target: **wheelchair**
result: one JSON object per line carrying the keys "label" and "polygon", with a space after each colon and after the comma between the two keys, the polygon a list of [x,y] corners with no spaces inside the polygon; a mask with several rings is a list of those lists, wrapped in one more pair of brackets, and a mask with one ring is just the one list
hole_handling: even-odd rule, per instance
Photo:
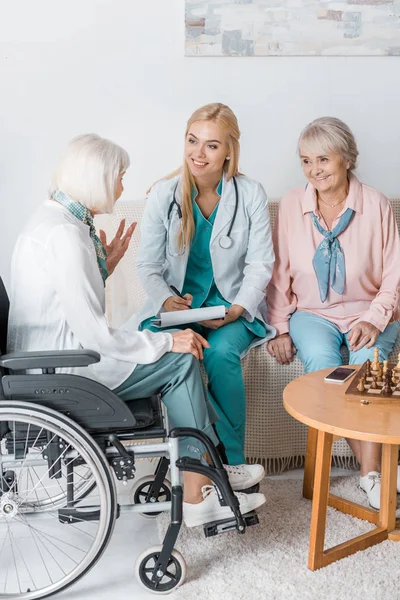
{"label": "wheelchair", "polygon": [[[135,573],[142,586],[156,593],[166,594],[176,589],[185,580],[186,568],[184,558],[174,547],[182,522],[183,487],[181,472],[190,471],[207,475],[216,484],[221,504],[231,507],[232,518],[204,525],[206,537],[234,529],[243,535],[247,526],[259,523],[255,512],[242,515],[217,449],[208,437],[196,429],[176,428],[169,431],[159,396],[125,402],[103,385],[81,376],[56,373],[56,368],[85,366],[101,360],[95,351],[78,350],[5,354],[9,302],[5,288],[0,278],[0,469],[0,599],[34,600],[48,597],[69,587],[80,579],[94,566],[104,553],[122,509],[117,503],[116,480],[126,483],[135,478],[135,458],[159,458],[154,478],[146,478],[135,488],[134,504],[127,509],[147,515],[156,515],[163,511],[171,511],[171,519],[162,544],[143,553],[136,562]],[[179,437],[193,436],[203,443],[211,459],[211,465],[205,465],[199,460],[179,455],[178,445]],[[169,467],[171,486],[165,479]],[[40,374],[26,374],[33,369]]]}

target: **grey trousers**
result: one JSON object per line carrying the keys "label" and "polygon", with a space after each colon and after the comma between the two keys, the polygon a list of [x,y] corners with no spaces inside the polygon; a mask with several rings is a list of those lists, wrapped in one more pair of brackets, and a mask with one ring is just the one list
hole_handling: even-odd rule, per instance
{"label": "grey trousers", "polygon": [[[190,427],[199,429],[209,436],[215,445],[219,442],[212,425],[218,418],[216,413],[208,398],[208,394],[202,379],[199,362],[190,354],[167,353],[155,363],[137,366],[127,380],[113,391],[125,401],[137,399],[159,393],[167,410],[170,428],[179,427]],[[180,443],[180,452],[182,456],[188,456],[199,458],[205,451],[204,446],[194,438],[181,438]]]}

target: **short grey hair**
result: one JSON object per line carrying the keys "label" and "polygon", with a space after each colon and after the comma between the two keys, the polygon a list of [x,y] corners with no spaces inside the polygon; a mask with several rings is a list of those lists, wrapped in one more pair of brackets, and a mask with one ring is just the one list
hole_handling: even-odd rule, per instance
{"label": "short grey hair", "polygon": [[129,155],[124,149],[111,141],[94,134],[85,134],[76,137],[71,140],[53,176],[50,190],[51,194],[58,190],[63,192],[92,211],[103,213],[111,213],[115,203],[115,192],[119,174],[126,171],[130,163]]}
{"label": "short grey hair", "polygon": [[336,153],[342,156],[345,161],[349,163],[349,171],[355,170],[359,152],[357,146],[353,133],[346,123],[337,118],[331,117],[322,117],[316,119],[307,125],[303,130],[300,135],[298,143],[298,150],[299,154],[306,152],[317,152],[323,154],[330,152]]}

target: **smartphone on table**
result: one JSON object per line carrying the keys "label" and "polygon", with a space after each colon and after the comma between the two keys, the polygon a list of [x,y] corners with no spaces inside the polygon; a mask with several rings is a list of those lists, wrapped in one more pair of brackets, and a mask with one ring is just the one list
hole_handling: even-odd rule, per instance
{"label": "smartphone on table", "polygon": [[356,371],[356,369],[342,367],[338,367],[335,369],[324,378],[325,381],[329,383],[334,383],[339,384],[343,383],[351,377]]}

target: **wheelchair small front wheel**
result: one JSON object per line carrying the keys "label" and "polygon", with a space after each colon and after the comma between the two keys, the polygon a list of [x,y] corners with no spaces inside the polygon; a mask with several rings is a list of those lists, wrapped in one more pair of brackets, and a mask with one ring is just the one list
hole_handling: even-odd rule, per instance
{"label": "wheelchair small front wheel", "polygon": [[[171,482],[165,478],[158,492],[152,492],[152,486],[155,480],[154,476],[149,475],[139,479],[133,489],[131,497],[131,504],[144,504],[160,502],[167,502],[171,500]],[[161,514],[161,510],[160,512],[140,512],[141,515],[148,518],[154,518]]]}
{"label": "wheelchair small front wheel", "polygon": [[153,582],[153,576],[155,567],[162,550],[162,546],[158,545],[147,549],[141,553],[137,559],[135,566],[135,574],[140,584],[148,590],[158,594],[168,594],[177,589],[184,581],[186,577],[186,563],[180,552],[174,548],[169,559],[167,567],[161,579]]}

